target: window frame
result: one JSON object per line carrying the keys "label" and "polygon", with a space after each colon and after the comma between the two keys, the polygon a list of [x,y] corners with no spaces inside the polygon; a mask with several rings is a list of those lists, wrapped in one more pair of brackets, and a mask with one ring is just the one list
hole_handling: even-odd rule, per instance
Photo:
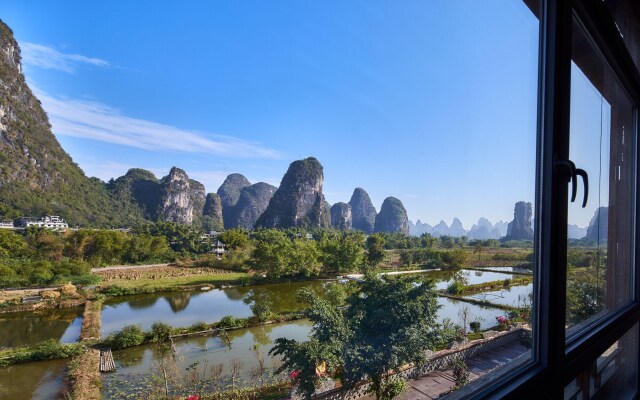
{"label": "window frame", "polygon": [[[607,62],[635,105],[633,116],[636,139],[636,154],[640,156],[639,118],[640,94],[640,74],[606,5],[603,0],[541,0],[539,13],[540,27],[539,52],[535,235],[536,264],[534,285],[535,303],[532,359],[524,365],[496,379],[482,388],[472,384],[456,393],[455,398],[476,399],[563,399],[564,387],[605,351],[640,321],[640,273],[638,259],[640,216],[640,171],[636,160],[635,233],[635,247],[632,260],[633,266],[634,297],[630,303],[608,314],[585,329],[565,339],[566,314],[568,178],[565,169],[555,168],[555,161],[569,159],[569,135],[573,18],[577,19]],[[638,372],[635,398],[639,398],[640,382],[640,366]]]}

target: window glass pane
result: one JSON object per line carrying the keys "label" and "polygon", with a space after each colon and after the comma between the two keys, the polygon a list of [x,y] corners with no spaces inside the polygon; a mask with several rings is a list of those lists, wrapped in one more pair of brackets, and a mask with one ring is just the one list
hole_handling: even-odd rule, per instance
{"label": "window glass pane", "polygon": [[596,397],[602,399],[613,399],[620,400],[633,398],[637,385],[638,363],[638,323],[604,352],[587,368],[565,387],[564,396],[565,400],[588,400]]}
{"label": "window glass pane", "polygon": [[[571,76],[570,158],[575,164],[577,171],[588,177],[588,200],[583,208],[585,189],[583,176],[577,175],[577,194],[574,202],[569,203],[568,217],[567,292],[567,318],[568,334],[574,333],[598,317],[616,309],[632,300],[632,273],[633,269],[636,156],[635,150],[636,136],[633,121],[633,105],[610,69],[578,23],[574,21]],[[570,186],[570,201],[573,192]]]}

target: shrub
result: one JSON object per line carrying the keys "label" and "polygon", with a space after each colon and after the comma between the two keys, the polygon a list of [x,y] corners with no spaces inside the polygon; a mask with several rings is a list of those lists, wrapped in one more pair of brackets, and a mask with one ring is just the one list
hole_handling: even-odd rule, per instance
{"label": "shrub", "polygon": [[503,287],[509,287],[511,284],[511,279],[509,278],[505,279],[504,279],[503,283]]}
{"label": "shrub", "polygon": [[457,357],[453,362],[453,375],[455,388],[459,388],[465,385],[468,381],[469,376],[468,367],[463,357]]}
{"label": "shrub", "polygon": [[473,321],[468,325],[470,325],[470,329],[475,333],[481,332],[480,331],[480,329],[481,325],[479,321]]}
{"label": "shrub", "polygon": [[267,300],[263,299],[256,299],[256,302],[250,307],[254,315],[258,321],[262,323],[270,319],[272,315],[271,306],[271,302]]}
{"label": "shrub", "polygon": [[113,334],[108,338],[108,342],[112,347],[116,349],[120,349],[129,347],[138,346],[144,342],[144,334],[142,330],[139,326],[135,325],[127,325],[120,331]]}
{"label": "shrub", "polygon": [[152,341],[156,342],[168,340],[172,332],[171,326],[163,322],[157,321],[152,324],[151,329],[151,335]]}
{"label": "shrub", "polygon": [[447,286],[447,293],[452,294],[458,294],[462,292],[464,288],[464,286],[462,283],[455,281],[457,282],[453,282]]}
{"label": "shrub", "polygon": [[396,398],[400,395],[406,390],[407,386],[405,381],[401,379],[390,379],[383,383],[382,386],[380,395],[379,400],[391,400]]}
{"label": "shrub", "polygon": [[217,327],[225,329],[228,328],[234,328],[237,326],[237,322],[233,316],[228,315],[228,316],[223,317],[219,322]]}
{"label": "shrub", "polygon": [[31,355],[30,359],[34,361],[57,359],[71,357],[80,354],[82,351],[82,347],[77,344],[63,344],[54,339],[50,339],[37,345]]}
{"label": "shrub", "polygon": [[106,295],[107,296],[120,296],[136,294],[136,290],[132,288],[126,288],[115,285],[102,289],[102,293]]}
{"label": "shrub", "polygon": [[210,326],[206,323],[202,321],[198,321],[190,326],[189,330],[192,332],[196,332],[203,331],[210,329]]}

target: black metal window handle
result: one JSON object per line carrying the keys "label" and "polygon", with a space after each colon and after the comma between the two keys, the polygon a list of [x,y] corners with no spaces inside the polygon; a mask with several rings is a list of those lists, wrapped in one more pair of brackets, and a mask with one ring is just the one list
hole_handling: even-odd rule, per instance
{"label": "black metal window handle", "polygon": [[[575,170],[575,174],[581,176],[583,180],[584,188],[584,195],[583,199],[582,208],[585,208],[587,204],[588,198],[589,186],[588,179],[588,175],[586,171],[582,169],[579,168]],[[574,183],[575,181],[575,176],[574,178]]]}
{"label": "black metal window handle", "polygon": [[555,162],[555,166],[567,168],[568,172],[568,181],[571,182],[572,186],[571,202],[575,202],[577,194],[577,176],[581,176],[583,181],[584,187],[584,195],[583,199],[582,208],[585,208],[588,200],[589,185],[588,182],[588,175],[586,171],[582,169],[576,167],[574,163],[570,160],[559,160]]}
{"label": "black metal window handle", "polygon": [[555,166],[561,167],[565,167],[568,171],[567,181],[572,183],[572,189],[571,202],[575,202],[577,191],[576,168],[574,163],[569,160],[559,160],[555,162]]}

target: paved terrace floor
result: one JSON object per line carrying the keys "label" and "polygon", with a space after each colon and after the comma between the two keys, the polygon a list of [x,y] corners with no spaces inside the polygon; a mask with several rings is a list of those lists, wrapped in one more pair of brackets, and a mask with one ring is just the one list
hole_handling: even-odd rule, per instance
{"label": "paved terrace floor", "polygon": [[[453,375],[451,366],[427,373],[419,378],[408,382],[408,390],[397,399],[408,400],[413,400],[417,399],[424,400],[438,399],[443,394],[452,389],[454,385]],[[469,379],[473,380],[525,353],[528,349],[517,341],[512,343],[498,347],[494,349],[477,355],[466,360],[470,374]],[[374,400],[374,396],[361,397],[361,400]]]}

